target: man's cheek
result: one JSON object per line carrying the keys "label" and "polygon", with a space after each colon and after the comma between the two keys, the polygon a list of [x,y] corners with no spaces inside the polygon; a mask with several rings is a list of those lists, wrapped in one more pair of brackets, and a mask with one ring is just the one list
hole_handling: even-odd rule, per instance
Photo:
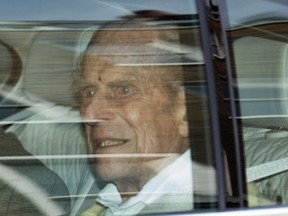
{"label": "man's cheek", "polygon": [[87,149],[89,154],[93,154],[94,153],[93,144],[92,137],[92,133],[91,135],[92,131],[91,128],[87,126],[85,126],[85,133],[87,145]]}
{"label": "man's cheek", "polygon": [[[148,119],[147,113],[150,112],[144,107],[146,106],[138,107],[138,106],[136,107],[138,108],[130,107],[124,110],[123,114],[122,112],[122,117],[129,126],[130,127],[135,131],[139,131],[143,125]],[[126,128],[122,128],[122,130],[124,129]]]}

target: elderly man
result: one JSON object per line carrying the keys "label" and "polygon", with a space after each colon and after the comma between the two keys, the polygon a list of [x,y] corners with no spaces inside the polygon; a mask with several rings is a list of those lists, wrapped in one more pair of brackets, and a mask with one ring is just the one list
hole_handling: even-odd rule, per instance
{"label": "elderly man", "polygon": [[81,96],[81,114],[85,123],[85,131],[92,165],[97,173],[104,181],[111,182],[100,193],[95,202],[103,207],[96,206],[86,211],[83,215],[90,211],[104,215],[131,215],[146,213],[185,211],[193,209],[192,178],[192,168],[189,148],[188,125],[186,113],[185,96],[184,88],[182,84],[183,78],[181,63],[184,58],[179,53],[175,53],[173,47],[179,43],[179,31],[168,26],[160,28],[150,23],[139,21],[124,21],[119,23],[111,23],[104,26],[94,34],[81,60],[81,77],[79,81]]}

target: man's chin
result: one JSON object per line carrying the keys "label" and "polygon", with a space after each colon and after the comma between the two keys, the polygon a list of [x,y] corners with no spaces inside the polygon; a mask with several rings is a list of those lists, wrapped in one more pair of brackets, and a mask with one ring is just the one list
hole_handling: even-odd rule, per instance
{"label": "man's chin", "polygon": [[128,173],[132,173],[134,171],[129,170],[129,168],[131,164],[123,161],[119,161],[115,162],[116,161],[102,160],[98,160],[96,164],[93,164],[96,175],[98,175],[102,180],[107,181],[114,181],[118,179],[127,178]]}
{"label": "man's chin", "polygon": [[114,182],[120,179],[125,178],[124,176],[119,174],[120,173],[114,173],[113,171],[109,172],[102,172],[98,170],[100,169],[95,169],[96,174],[102,181],[109,182]]}

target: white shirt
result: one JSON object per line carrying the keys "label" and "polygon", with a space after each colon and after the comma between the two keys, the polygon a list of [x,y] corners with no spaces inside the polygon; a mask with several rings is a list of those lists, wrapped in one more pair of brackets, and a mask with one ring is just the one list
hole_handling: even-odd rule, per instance
{"label": "white shirt", "polygon": [[122,204],[122,200],[120,195],[115,185],[109,184],[100,192],[96,202],[100,203],[109,208],[106,211],[105,216],[116,215],[122,216],[125,215],[133,215],[137,214],[147,206],[157,200],[164,195],[168,194],[172,194],[178,197],[183,193],[187,194],[191,194],[191,210],[193,207],[193,196],[192,167],[191,154],[190,150],[188,150],[168,166],[160,172],[145,185],[142,189],[136,196],[131,198],[126,202]]}

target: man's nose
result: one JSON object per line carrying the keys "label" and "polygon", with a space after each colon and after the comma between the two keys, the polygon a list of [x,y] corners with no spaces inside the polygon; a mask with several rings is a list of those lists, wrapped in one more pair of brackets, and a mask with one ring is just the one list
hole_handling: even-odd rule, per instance
{"label": "man's nose", "polygon": [[84,119],[85,123],[90,124],[96,124],[104,121],[108,121],[112,120],[116,118],[116,116],[112,108],[111,100],[108,99],[104,96],[98,96],[88,99],[90,100],[83,105],[82,103],[81,112]]}

